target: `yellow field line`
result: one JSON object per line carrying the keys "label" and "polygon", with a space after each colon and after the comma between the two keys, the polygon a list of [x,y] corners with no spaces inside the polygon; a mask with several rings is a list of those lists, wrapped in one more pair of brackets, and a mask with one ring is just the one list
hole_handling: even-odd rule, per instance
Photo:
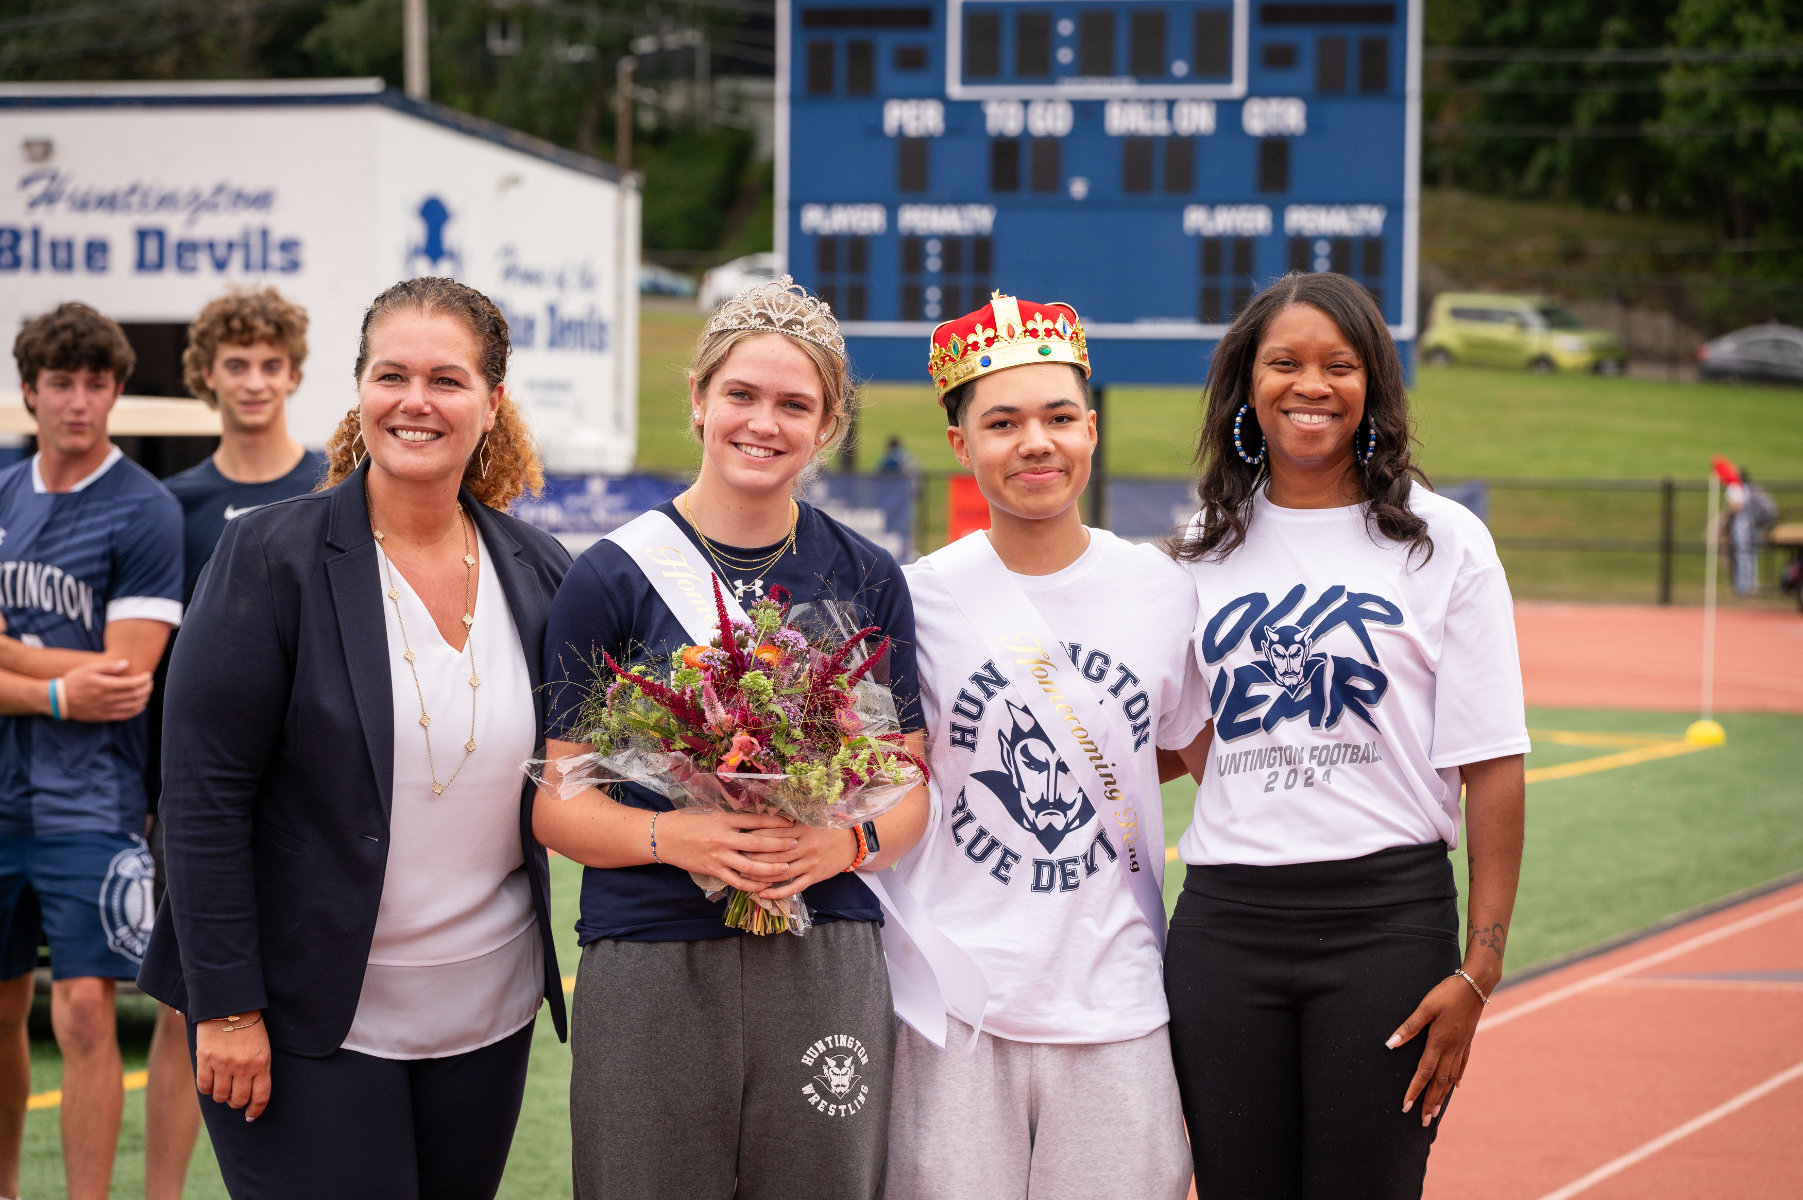
{"label": "yellow field line", "polygon": [[[1531,740],[1564,745],[1594,747],[1622,746],[1631,747],[1620,752],[1551,767],[1530,769],[1524,774],[1528,784],[1564,779],[1682,755],[1712,747],[1650,735],[1593,733],[1561,731],[1529,730]],[[29,1096],[28,1110],[55,1108],[61,1103],[61,1090],[51,1090]],[[140,1090],[146,1086],[147,1072],[135,1071],[123,1076],[126,1091]],[[565,993],[573,992],[576,977],[572,974],[561,978]],[[1178,858],[1177,846],[1173,845],[1166,848],[1165,862],[1175,862]]]}
{"label": "yellow field line", "polygon": [[1679,739],[1643,745],[1637,748],[1554,766],[1528,770],[1525,774],[1527,783],[1531,784],[1569,778],[1687,754],[1711,748]]}
{"label": "yellow field line", "polygon": [[[27,1104],[28,1111],[59,1107],[63,1093],[59,1090],[49,1090],[44,1092],[30,1095]],[[148,1076],[147,1071],[126,1072],[123,1078],[124,1089],[129,1092],[143,1089],[147,1084]]]}
{"label": "yellow field line", "polygon": [[1596,748],[1629,748],[1667,743],[1673,739],[1666,735],[1660,735],[1543,730],[1529,729],[1530,740],[1563,745]]}

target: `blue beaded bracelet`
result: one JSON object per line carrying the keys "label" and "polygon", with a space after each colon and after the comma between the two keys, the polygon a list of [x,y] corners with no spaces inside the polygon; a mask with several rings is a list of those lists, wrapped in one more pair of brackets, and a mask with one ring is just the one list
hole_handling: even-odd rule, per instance
{"label": "blue beaded bracelet", "polygon": [[651,851],[654,863],[661,865],[661,859],[658,854],[655,832],[656,822],[661,813],[655,810],[652,816],[650,828],[650,839]]}

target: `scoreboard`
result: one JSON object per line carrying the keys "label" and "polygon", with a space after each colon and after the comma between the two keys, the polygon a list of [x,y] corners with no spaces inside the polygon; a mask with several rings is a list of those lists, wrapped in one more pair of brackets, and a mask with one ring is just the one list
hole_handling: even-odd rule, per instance
{"label": "scoreboard", "polygon": [[1415,339],[1421,0],[1381,3],[1232,0],[949,0],[913,5],[888,0],[783,0],[778,11],[775,245],[792,275],[833,304],[860,377],[922,381],[932,327],[986,303],[991,289],[1074,305],[1084,320],[1097,383],[1197,383],[1233,315],[1261,288],[1289,270],[1345,272],[1374,294],[1407,362]]}

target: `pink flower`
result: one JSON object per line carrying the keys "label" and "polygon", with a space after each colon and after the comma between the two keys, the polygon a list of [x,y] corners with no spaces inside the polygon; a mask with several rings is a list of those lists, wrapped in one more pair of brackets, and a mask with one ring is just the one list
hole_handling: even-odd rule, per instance
{"label": "pink flower", "polygon": [[756,739],[743,731],[737,731],[733,736],[729,752],[721,758],[721,767],[729,771],[737,771],[746,760],[757,755],[761,749]]}
{"label": "pink flower", "polygon": [[844,733],[854,735],[862,731],[863,725],[862,719],[848,697],[847,702],[842,705],[837,714],[837,722],[840,728]]}

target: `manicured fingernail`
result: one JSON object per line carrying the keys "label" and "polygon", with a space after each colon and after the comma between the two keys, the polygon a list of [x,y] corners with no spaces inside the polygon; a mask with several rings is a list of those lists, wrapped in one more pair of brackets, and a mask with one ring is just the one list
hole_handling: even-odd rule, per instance
{"label": "manicured fingernail", "polygon": [[1413,1103],[1412,1098],[1404,1101],[1402,1108],[1402,1112],[1406,1114],[1411,1110]]}
{"label": "manicured fingernail", "polygon": [[1393,1033],[1386,1042],[1386,1048],[1391,1049],[1397,1048],[1401,1043],[1400,1033]]}

